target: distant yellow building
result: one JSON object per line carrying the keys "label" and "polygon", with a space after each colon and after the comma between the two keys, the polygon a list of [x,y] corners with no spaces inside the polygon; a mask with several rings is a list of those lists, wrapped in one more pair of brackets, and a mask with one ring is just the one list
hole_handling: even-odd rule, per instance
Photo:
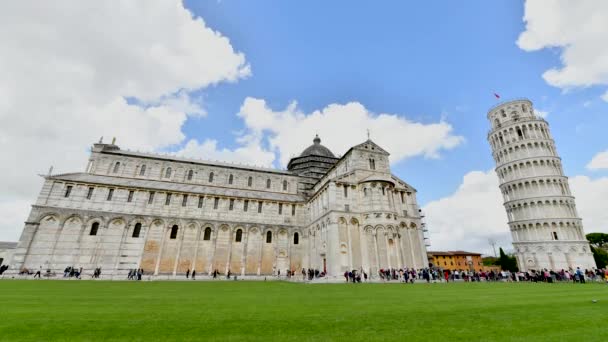
{"label": "distant yellow building", "polygon": [[429,251],[427,253],[429,262],[435,267],[441,268],[445,270],[472,270],[480,272],[483,270],[483,263],[480,253],[461,251]]}

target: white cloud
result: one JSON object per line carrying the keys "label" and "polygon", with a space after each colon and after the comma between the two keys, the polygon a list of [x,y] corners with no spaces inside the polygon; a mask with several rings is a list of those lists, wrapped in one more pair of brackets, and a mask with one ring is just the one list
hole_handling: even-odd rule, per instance
{"label": "white cloud", "polygon": [[586,166],[586,168],[591,170],[608,169],[608,150],[596,154],[592,159]]}
{"label": "white cloud", "polygon": [[[512,241],[503,204],[503,199],[500,193],[498,179],[494,171],[471,171],[464,176],[463,182],[455,193],[427,204],[423,209],[426,214],[427,224],[430,232],[431,250],[470,250],[490,254],[494,253],[487,240],[491,239],[497,241],[497,246],[501,246],[506,250],[512,250]],[[606,198],[608,198],[608,177],[593,179],[586,176],[570,177],[569,182],[572,192],[576,199],[578,214],[583,220],[585,233],[596,232],[608,232],[608,212],[606,208]]]}
{"label": "white cloud", "polygon": [[463,143],[464,137],[453,135],[451,125],[444,121],[425,124],[411,121],[401,115],[393,114],[376,114],[371,112],[358,102],[343,104],[331,104],[322,109],[309,113],[305,113],[298,109],[296,102],[292,103],[282,111],[275,111],[268,107],[264,99],[246,98],[238,115],[244,119],[248,135],[268,137],[270,148],[278,152],[281,165],[285,166],[290,158],[300,154],[304,148],[311,144],[315,133],[322,137],[322,143],[336,154],[341,154],[354,145],[361,143],[367,139],[367,128],[371,133],[371,139],[391,153],[391,161],[394,163],[413,156],[422,155],[432,158],[438,157],[441,150],[451,149]]}
{"label": "white cloud", "polygon": [[549,114],[549,112],[548,111],[544,111],[536,109],[535,108],[534,112],[536,116],[543,118],[547,118]]}
{"label": "white cloud", "polygon": [[252,139],[247,141],[243,141],[241,145],[233,150],[224,148],[218,149],[216,140],[212,140],[208,139],[201,143],[193,139],[191,140],[176,154],[184,157],[199,158],[207,160],[216,160],[225,162],[240,163],[265,167],[272,167],[272,164],[275,159],[275,153],[262,149],[260,139]]}
{"label": "white cloud", "polygon": [[573,194],[576,198],[577,211],[583,220],[584,229],[586,234],[593,232],[603,232],[608,233],[608,212],[606,209],[606,200],[608,197],[608,177],[603,177],[596,179],[592,179],[586,176],[577,176],[569,178],[569,182]]}
{"label": "white cloud", "polygon": [[[235,52],[227,38],[207,27],[202,18],[194,18],[179,0],[169,1],[142,0],[115,2],[90,2],[68,1],[39,2],[33,1],[4,2],[0,4],[0,39],[2,46],[0,65],[0,163],[4,166],[0,186],[3,192],[0,201],[0,217],[9,217],[26,211],[41,186],[35,172],[45,173],[50,165],[55,165],[58,172],[81,170],[85,164],[88,146],[104,134],[108,139],[115,135],[121,145],[136,149],[152,150],[182,142],[185,137],[181,129],[188,115],[205,115],[199,100],[190,97],[189,92],[221,82],[233,82],[251,74],[243,54]],[[17,240],[25,216],[20,214],[15,223],[0,220],[0,239]]]}
{"label": "white cloud", "polygon": [[[601,0],[583,0],[579,1],[559,0],[527,0],[525,4],[525,13],[523,18],[526,23],[526,28],[517,41],[518,46],[524,50],[529,51],[540,50],[546,48],[560,48],[562,66],[558,68],[552,68],[543,73],[543,78],[551,85],[564,89],[608,84],[608,27],[608,2]],[[608,102],[608,92],[602,97]]]}
{"label": "white cloud", "polygon": [[488,240],[492,239],[497,242],[497,250],[500,245],[506,250],[512,250],[510,232],[507,223],[507,218],[503,204],[503,199],[499,189],[498,179],[494,171],[471,171],[464,176],[462,183],[454,193],[438,200],[430,202],[422,208],[425,212],[430,235],[431,250],[468,250],[488,254],[494,254]]}

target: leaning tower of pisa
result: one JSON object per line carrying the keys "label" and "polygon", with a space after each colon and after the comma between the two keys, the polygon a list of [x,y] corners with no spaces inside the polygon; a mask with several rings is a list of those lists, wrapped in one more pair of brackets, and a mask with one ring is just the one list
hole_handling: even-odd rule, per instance
{"label": "leaning tower of pisa", "polygon": [[583,230],[582,221],[578,216],[575,204],[575,200],[570,191],[567,178],[563,173],[561,161],[552,138],[547,121],[535,115],[532,102],[526,99],[521,99],[503,103],[491,108],[487,115],[492,127],[487,138],[491,146],[506,210],[514,247],[520,270],[529,270],[550,269],[557,270],[595,267],[595,263]]}

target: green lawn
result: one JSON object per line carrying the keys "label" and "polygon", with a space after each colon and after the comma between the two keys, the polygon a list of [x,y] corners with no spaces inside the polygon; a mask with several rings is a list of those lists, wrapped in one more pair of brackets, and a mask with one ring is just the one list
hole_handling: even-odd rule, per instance
{"label": "green lawn", "polygon": [[504,283],[412,284],[299,284],[279,282],[147,282],[67,281],[28,281],[4,280],[0,283],[0,341],[85,340],[205,340],[230,341],[253,340],[268,341],[334,340],[363,341],[375,340],[476,341],[608,341],[608,286],[601,284],[510,284]]}

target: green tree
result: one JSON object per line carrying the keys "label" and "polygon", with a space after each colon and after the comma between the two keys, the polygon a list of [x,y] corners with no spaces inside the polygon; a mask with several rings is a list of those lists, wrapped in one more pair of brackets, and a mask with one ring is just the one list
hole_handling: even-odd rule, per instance
{"label": "green tree", "polygon": [[590,233],[586,235],[586,237],[590,244],[594,245],[593,246],[602,248],[604,245],[608,245],[608,234],[604,233]]}
{"label": "green tree", "polygon": [[510,256],[505,253],[501,247],[499,251],[500,251],[500,255],[498,261],[498,265],[502,268],[500,269],[505,270],[513,272],[517,272],[518,270],[516,258],[514,256]]}
{"label": "green tree", "polygon": [[483,265],[486,266],[491,266],[498,265],[498,258],[489,256],[490,257],[486,257],[482,258]]}
{"label": "green tree", "polygon": [[596,247],[591,246],[591,249],[593,253],[594,259],[598,268],[605,268],[608,264],[608,253],[606,250]]}

